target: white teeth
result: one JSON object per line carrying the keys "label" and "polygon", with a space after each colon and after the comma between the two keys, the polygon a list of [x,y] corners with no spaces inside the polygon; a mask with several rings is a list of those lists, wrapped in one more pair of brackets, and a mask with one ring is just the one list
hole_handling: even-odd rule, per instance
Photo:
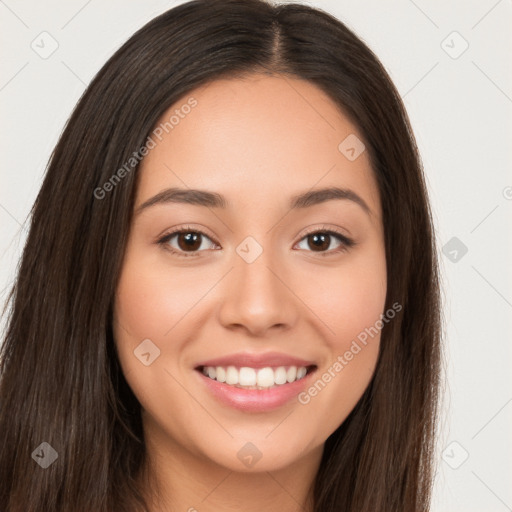
{"label": "white teeth", "polygon": [[217,367],[216,370],[216,380],[220,382],[225,382],[226,380],[226,372],[224,368],[222,367]]}
{"label": "white teeth", "polygon": [[247,367],[241,367],[239,373],[239,384],[243,386],[255,386],[256,384],[256,373],[255,369]]}
{"label": "white teeth", "polygon": [[229,366],[226,371],[226,384],[233,385],[235,385],[239,383],[239,373],[235,367],[231,366]]}
{"label": "white teeth", "polygon": [[307,373],[307,367],[301,367],[291,366],[287,368],[283,366],[275,368],[268,367],[257,369],[249,367],[243,367],[239,368],[232,366],[224,367],[218,366],[216,367],[202,367],[203,374],[214,380],[234,386],[255,389],[270,388],[275,386],[293,382],[301,379],[305,377]]}
{"label": "white teeth", "polygon": [[274,380],[276,385],[281,385],[286,383],[287,381],[287,373],[285,368],[284,367],[280,367],[275,370],[274,371]]}
{"label": "white teeth", "polygon": [[274,372],[271,367],[267,367],[258,370],[257,375],[257,385],[260,387],[269,387],[274,385]]}
{"label": "white teeth", "polygon": [[287,371],[287,382],[291,383],[292,382],[296,380],[297,372],[297,367],[291,366]]}

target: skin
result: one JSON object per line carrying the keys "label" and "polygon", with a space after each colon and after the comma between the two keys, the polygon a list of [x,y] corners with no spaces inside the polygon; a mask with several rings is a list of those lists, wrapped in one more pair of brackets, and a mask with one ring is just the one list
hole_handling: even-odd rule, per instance
{"label": "skin", "polygon": [[[209,392],[194,367],[201,361],[240,352],[258,353],[276,351],[316,362],[319,377],[348,349],[361,331],[374,325],[384,311],[387,281],[383,226],[378,188],[366,150],[352,162],[337,147],[351,133],[363,140],[357,128],[320,89],[304,80],[256,74],[240,79],[219,80],[191,92],[161,116],[166,119],[192,96],[198,105],[158,142],[142,162],[134,210],[167,187],[195,188],[221,193],[229,203],[225,209],[178,203],[156,204],[134,214],[116,297],[114,329],[117,351],[126,380],[141,403],[148,458],[143,485],[159,487],[160,495],[147,491],[154,510],[242,511],[280,511],[313,510],[307,494],[315,479],[326,439],[339,427],[359,400],[374,374],[381,335],[376,336],[305,406],[295,399],[274,411],[256,413],[237,410],[218,402]],[[368,204],[370,215],[354,201],[334,199],[306,208],[289,210],[290,196],[329,186],[351,189]],[[167,233],[186,226],[206,232],[199,250],[186,258],[172,253],[168,247],[184,252],[188,248],[175,237],[164,245],[157,242]],[[318,252],[305,230],[337,229],[357,243],[341,252],[342,243],[332,236]],[[133,353],[143,339],[149,339],[160,349],[160,356],[146,367]],[[235,250],[248,235],[255,239],[264,252],[250,265]],[[236,454],[249,441],[263,454],[251,469],[242,464]]]}

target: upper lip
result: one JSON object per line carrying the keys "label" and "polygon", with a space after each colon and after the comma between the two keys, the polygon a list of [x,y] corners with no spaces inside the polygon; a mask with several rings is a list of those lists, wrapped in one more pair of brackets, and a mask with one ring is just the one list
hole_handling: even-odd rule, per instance
{"label": "upper lip", "polygon": [[196,365],[196,368],[205,367],[214,367],[218,366],[225,367],[229,366],[259,368],[269,367],[290,366],[305,367],[316,366],[313,361],[302,359],[285,354],[276,352],[268,352],[259,354],[249,353],[238,353],[204,361]]}

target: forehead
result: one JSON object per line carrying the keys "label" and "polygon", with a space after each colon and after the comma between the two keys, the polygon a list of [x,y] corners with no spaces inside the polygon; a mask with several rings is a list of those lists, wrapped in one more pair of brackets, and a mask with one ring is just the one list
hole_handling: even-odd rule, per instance
{"label": "forehead", "polygon": [[[262,204],[277,200],[277,195],[289,197],[308,189],[332,186],[350,188],[363,197],[377,215],[380,210],[379,195],[367,152],[363,151],[356,159],[349,159],[339,146],[346,140],[362,141],[362,135],[332,100],[315,85],[303,80],[281,76],[253,75],[244,78],[218,80],[194,90],[179,100],[162,115],[159,121],[161,140],[154,138],[156,145],[142,161],[137,204],[167,187],[201,188],[220,192],[234,202],[246,199],[247,194]],[[193,108],[182,108],[189,104],[195,104]]]}

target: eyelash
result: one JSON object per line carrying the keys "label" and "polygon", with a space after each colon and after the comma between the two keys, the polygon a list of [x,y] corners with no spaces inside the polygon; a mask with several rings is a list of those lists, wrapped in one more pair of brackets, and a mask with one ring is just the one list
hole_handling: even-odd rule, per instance
{"label": "eyelash", "polygon": [[[175,235],[192,233],[201,235],[209,239],[213,242],[218,245],[216,241],[212,239],[212,237],[199,229],[186,226],[187,227],[181,227],[165,235],[157,241],[158,245],[165,246],[164,248],[179,257],[193,257],[198,255],[201,251],[193,251],[189,253],[182,251],[178,251],[167,244]],[[316,234],[324,234],[333,236],[339,240],[342,244],[338,249],[327,251],[319,251],[318,254],[323,257],[325,257],[335,253],[345,252],[356,245],[355,241],[347,237],[340,232],[332,229],[320,229],[316,228],[305,233],[299,241],[299,242],[311,235]],[[316,251],[308,251],[312,253]]]}

